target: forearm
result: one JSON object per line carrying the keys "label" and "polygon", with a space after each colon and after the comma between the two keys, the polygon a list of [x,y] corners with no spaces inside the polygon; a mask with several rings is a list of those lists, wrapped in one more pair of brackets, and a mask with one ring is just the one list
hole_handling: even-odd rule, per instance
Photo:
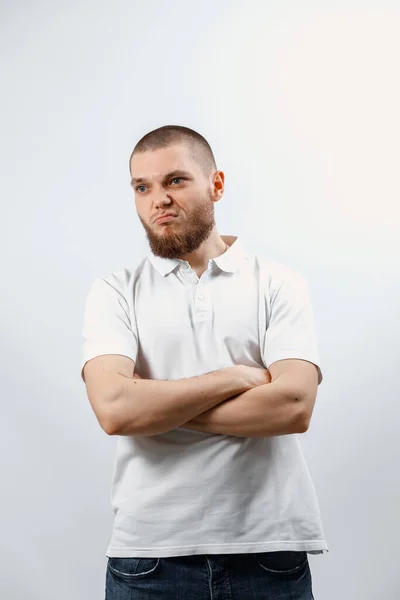
{"label": "forearm", "polygon": [[141,435],[148,436],[165,432],[180,426],[229,398],[248,389],[248,384],[232,366],[210,373],[185,379],[175,380],[126,379],[120,394],[113,409],[115,426],[113,430],[113,435]]}
{"label": "forearm", "polygon": [[227,400],[215,406],[182,425],[184,428],[207,432],[244,437],[257,438],[297,433],[301,431],[301,408],[296,400],[290,396],[277,382],[273,382],[256,387]]}

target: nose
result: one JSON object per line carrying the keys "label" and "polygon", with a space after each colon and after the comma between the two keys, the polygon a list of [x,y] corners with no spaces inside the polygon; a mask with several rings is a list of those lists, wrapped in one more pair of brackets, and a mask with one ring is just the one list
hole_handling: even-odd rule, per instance
{"label": "nose", "polygon": [[157,207],[168,206],[171,204],[171,200],[167,195],[159,197],[155,202],[154,200],[154,206]]}

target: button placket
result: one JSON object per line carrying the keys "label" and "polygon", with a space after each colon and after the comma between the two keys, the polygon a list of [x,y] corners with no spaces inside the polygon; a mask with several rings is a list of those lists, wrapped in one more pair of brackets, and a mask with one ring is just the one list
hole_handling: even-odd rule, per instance
{"label": "button placket", "polygon": [[211,309],[210,304],[210,297],[209,292],[206,287],[203,280],[203,282],[199,282],[197,292],[195,298],[195,308],[196,318],[201,320],[207,317]]}

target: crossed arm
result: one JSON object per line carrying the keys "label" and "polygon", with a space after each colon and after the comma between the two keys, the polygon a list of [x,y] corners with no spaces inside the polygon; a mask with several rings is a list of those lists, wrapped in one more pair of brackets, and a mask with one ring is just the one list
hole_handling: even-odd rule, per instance
{"label": "crossed arm", "polygon": [[304,420],[300,404],[277,382],[272,382],[252,389],[229,399],[201,414],[180,427],[200,431],[254,438],[300,433],[305,430],[303,424]]}
{"label": "crossed arm", "polygon": [[269,370],[272,378],[271,382],[254,388],[227,400],[187,422],[182,427],[201,431],[245,437],[257,438],[297,433],[304,433],[308,429],[316,399],[318,384],[318,372],[315,364],[301,359],[283,359],[270,365]]}
{"label": "crossed arm", "polygon": [[318,383],[318,373],[314,364],[305,360],[295,359],[284,359],[270,365],[269,370],[272,378],[271,382],[251,389],[226,400],[183,424],[182,428],[241,437],[257,438],[298,433],[304,433],[308,428],[316,398]]}

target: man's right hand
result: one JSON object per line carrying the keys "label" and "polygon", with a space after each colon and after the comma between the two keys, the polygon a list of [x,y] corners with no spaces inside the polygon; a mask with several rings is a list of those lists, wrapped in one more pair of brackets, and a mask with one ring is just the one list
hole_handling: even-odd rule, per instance
{"label": "man's right hand", "polygon": [[271,383],[271,375],[268,369],[263,368],[259,367],[255,367],[244,365],[236,365],[232,367],[227,367],[235,369],[236,373],[240,375],[244,379],[245,383],[249,390],[255,387],[266,384]]}

